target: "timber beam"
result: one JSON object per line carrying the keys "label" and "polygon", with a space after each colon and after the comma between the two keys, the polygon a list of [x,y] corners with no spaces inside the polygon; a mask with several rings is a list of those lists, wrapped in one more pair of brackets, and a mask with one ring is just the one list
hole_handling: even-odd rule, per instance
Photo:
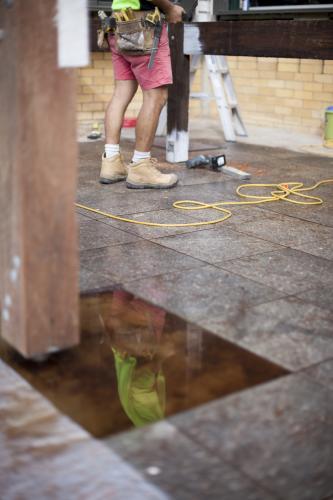
{"label": "timber beam", "polygon": [[184,53],[189,55],[198,54],[243,56],[266,57],[293,58],[328,59],[333,59],[333,20],[319,19],[306,20],[302,19],[290,20],[250,20],[230,20],[214,22],[205,22],[184,24]]}

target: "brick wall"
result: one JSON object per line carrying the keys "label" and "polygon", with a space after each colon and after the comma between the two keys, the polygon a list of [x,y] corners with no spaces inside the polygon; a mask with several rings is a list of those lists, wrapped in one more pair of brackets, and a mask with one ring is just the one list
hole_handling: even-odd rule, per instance
{"label": "brick wall", "polygon": [[[243,57],[228,57],[229,65],[239,102],[242,116],[246,124],[252,124],[277,127],[302,132],[306,131],[318,135],[323,134],[325,108],[329,105],[333,105],[333,61],[323,61],[313,60]],[[104,111],[112,93],[113,85],[113,74],[110,54],[93,52],[91,66],[78,70],[78,116],[79,130],[84,131],[89,130],[94,122],[103,123]],[[191,117],[216,117],[216,107],[212,101],[208,107],[206,102],[191,99],[190,108]],[[207,74],[205,71],[198,71],[191,91],[198,92],[209,87]],[[127,111],[126,117],[135,117],[141,105],[142,99],[141,91],[137,95]]]}

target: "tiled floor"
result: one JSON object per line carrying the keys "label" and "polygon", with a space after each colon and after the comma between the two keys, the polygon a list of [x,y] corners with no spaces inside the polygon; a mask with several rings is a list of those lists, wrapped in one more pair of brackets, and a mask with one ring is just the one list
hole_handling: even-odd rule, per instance
{"label": "tiled floor", "polygon": [[[281,366],[291,373],[274,380],[238,392],[140,429],[119,434],[98,443],[76,425],[61,415],[21,378],[0,361],[0,455],[1,461],[0,490],[4,499],[53,498],[125,499],[228,500],[327,500],[333,498],[333,190],[332,183],[315,191],[326,201],[323,206],[303,207],[281,202],[250,207],[232,207],[233,216],[220,225],[165,229],[132,225],[79,209],[81,264],[81,290],[83,294],[121,288],[186,320],[228,341]],[[239,183],[233,178],[206,170],[187,171],[183,165],[163,165],[164,169],[179,173],[180,184],[172,190],[140,191],[127,190],[124,184],[100,185],[98,181],[102,142],[80,143],[80,161],[78,201],[94,208],[139,220],[158,222],[191,222],[217,218],[215,211],[198,212],[174,211],[172,202],[188,198],[206,203],[238,199],[235,190]],[[333,178],[333,159],[274,148],[229,143],[222,148],[228,163],[249,170],[254,183],[301,181],[307,185],[322,179]],[[128,140],[124,145],[124,156],[128,161],[133,146]],[[157,146],[153,153],[159,157],[165,156],[163,150]]]}
{"label": "tiled floor", "polygon": [[[224,223],[214,226],[166,229],[132,225],[80,210],[81,241],[82,291],[88,292],[120,286],[140,297],[290,370],[293,374],[225,398],[140,430],[125,433],[106,440],[107,444],[170,497],[180,499],[262,499],[277,498],[295,500],[330,498],[333,493],[332,469],[333,457],[333,399],[332,392],[333,326],[333,184],[321,187],[314,193],[325,200],[324,206],[304,207],[281,202],[250,207],[230,207],[234,215]],[[187,199],[209,202],[238,199],[235,190],[239,183],[235,179],[203,169],[188,171],[182,165],[172,166],[164,164],[165,170],[179,173],[180,184],[172,190],[134,192],[126,189],[123,183],[106,186],[97,185],[102,143],[81,144],[81,159],[79,197],[80,203],[140,220],[172,223],[217,218],[216,212],[183,212],[172,209],[172,202]],[[229,163],[250,170],[253,183],[300,181],[308,185],[322,179],[333,178],[333,160],[279,149],[232,143],[223,149]],[[131,145],[125,143],[125,158],[129,158]],[[155,155],[161,157],[164,151],[157,147]]]}

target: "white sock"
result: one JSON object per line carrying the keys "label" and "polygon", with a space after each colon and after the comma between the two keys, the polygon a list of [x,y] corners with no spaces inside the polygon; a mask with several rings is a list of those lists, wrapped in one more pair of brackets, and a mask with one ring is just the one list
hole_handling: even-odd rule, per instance
{"label": "white sock", "polygon": [[105,144],[105,154],[106,158],[111,158],[119,154],[120,150],[120,148],[119,144]]}
{"label": "white sock", "polygon": [[150,158],[151,156],[150,150],[149,152],[142,152],[135,150],[134,151],[133,157],[132,159],[132,163],[135,163],[144,159]]}

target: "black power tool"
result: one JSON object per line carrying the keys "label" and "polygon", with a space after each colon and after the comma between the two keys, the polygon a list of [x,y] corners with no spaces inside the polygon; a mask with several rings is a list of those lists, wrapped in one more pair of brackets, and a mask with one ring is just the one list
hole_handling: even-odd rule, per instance
{"label": "black power tool", "polygon": [[210,169],[216,171],[221,171],[223,166],[226,164],[226,159],[224,154],[216,156],[206,155],[200,155],[186,161],[185,163],[187,168],[195,168],[203,166],[207,166]]}

